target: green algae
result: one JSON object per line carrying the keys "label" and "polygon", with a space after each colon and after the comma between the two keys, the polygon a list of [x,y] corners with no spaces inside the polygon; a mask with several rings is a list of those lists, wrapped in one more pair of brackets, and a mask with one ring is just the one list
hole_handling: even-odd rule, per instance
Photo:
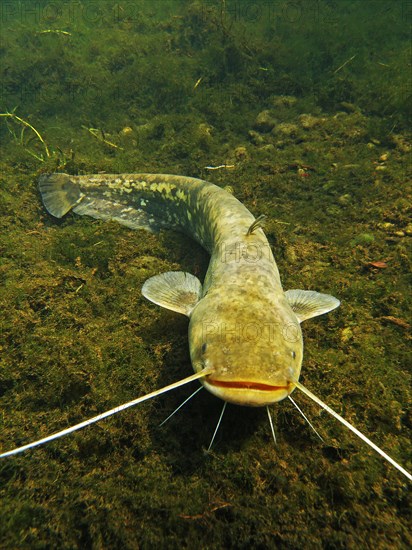
{"label": "green algae", "polygon": [[[35,159],[45,148],[28,133],[14,135],[1,120],[0,233],[0,346],[1,448],[5,450],[51,433],[190,374],[186,320],[147,303],[139,292],[145,280],[155,273],[182,268],[203,277],[208,256],[187,238],[167,232],[158,237],[71,215],[60,222],[50,218],[42,207],[36,188],[38,174],[59,169],[74,173],[148,171],[201,176],[223,186],[228,184],[253,213],[269,217],[267,228],[285,288],[313,288],[339,296],[342,307],[327,317],[304,323],[303,382],[410,470],[411,386],[407,368],[410,340],[408,328],[410,259],[408,249],[410,154],[406,14],[398,6],[385,10],[381,2],[316,3],[318,13],[302,5],[302,16],[262,2],[260,14],[253,19],[243,3],[231,3],[232,12],[221,12],[224,2],[166,2],[126,3],[122,12],[107,4],[61,2],[61,16],[42,10],[37,18],[18,11],[3,17],[4,37],[2,48],[3,113],[13,109],[39,131],[49,146],[51,158]],[[205,453],[222,405],[204,393],[161,429],[158,425],[189,393],[184,388],[51,444],[0,463],[0,546],[6,548],[223,548],[406,548],[410,546],[410,496],[404,478],[303,397],[295,396],[326,441],[320,442],[288,402],[274,406],[279,444],[274,448],[263,411],[229,407],[212,453]],[[274,132],[263,133],[253,127],[258,114],[266,109],[275,120]],[[208,171],[206,165],[235,164],[235,169]],[[386,261],[384,271],[365,267],[371,261]],[[70,35],[39,33],[49,28],[66,30]],[[105,141],[96,139],[87,129],[96,128]],[[334,72],[355,54],[353,61]]]}

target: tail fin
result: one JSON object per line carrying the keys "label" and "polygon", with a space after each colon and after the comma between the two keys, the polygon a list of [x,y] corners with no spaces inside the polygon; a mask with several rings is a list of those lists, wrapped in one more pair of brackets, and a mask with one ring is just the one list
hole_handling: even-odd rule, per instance
{"label": "tail fin", "polygon": [[38,183],[43,203],[47,211],[53,216],[57,218],[61,218],[66,214],[77,204],[81,201],[83,195],[78,187],[72,182],[71,177],[67,174],[59,173],[53,174],[43,174],[40,178]]}

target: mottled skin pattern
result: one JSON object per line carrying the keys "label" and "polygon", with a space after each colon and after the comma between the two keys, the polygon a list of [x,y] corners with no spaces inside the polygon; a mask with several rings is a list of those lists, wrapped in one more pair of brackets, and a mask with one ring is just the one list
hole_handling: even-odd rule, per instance
{"label": "mottled skin pattern", "polygon": [[[129,227],[156,230],[163,227],[180,229],[198,241],[212,255],[203,287],[203,295],[190,316],[189,335],[190,354],[194,370],[198,372],[206,366],[213,367],[213,373],[201,381],[208,390],[224,400],[243,405],[260,406],[276,402],[286,397],[294,388],[293,380],[299,378],[303,349],[302,335],[298,320],[284,296],[277,267],[264,232],[260,227],[247,236],[248,229],[256,219],[234,196],[213,184],[194,178],[170,175],[127,174],[117,175],[69,176],[61,174],[61,188],[71,197],[74,212],[104,219],[114,219]],[[50,212],[61,217],[65,212]],[[42,185],[47,187],[46,175]]]}

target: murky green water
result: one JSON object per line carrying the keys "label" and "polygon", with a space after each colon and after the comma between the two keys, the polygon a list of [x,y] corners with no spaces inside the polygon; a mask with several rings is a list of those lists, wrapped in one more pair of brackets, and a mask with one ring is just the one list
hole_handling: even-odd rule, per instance
{"label": "murky green water", "polygon": [[[304,324],[305,352],[302,381],[410,471],[411,467],[410,291],[411,173],[410,3],[385,1],[253,2],[244,1],[14,2],[1,2],[0,213],[0,438],[2,451],[41,437],[190,374],[186,319],[147,303],[139,293],[144,280],[159,272],[183,269],[203,277],[208,255],[188,239],[172,232],[156,236],[69,214],[62,222],[50,218],[42,207],[35,183],[40,173],[151,172],[191,175],[228,187],[256,215],[268,215],[267,231],[286,288],[314,289],[336,295],[343,303],[337,311]],[[274,407],[278,445],[274,448],[265,411],[229,406],[212,452],[206,453],[222,404],[203,391],[161,429],[159,424],[191,391],[183,388],[81,432],[0,463],[0,548],[8,548],[311,548],[410,548],[410,488],[406,479],[300,394],[296,399],[326,441],[320,442],[289,402]]]}

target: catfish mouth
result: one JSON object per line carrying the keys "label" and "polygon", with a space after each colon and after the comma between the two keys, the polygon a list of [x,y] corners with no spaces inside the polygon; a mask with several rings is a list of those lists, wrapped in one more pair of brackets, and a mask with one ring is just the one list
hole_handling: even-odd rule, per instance
{"label": "catfish mouth", "polygon": [[213,379],[209,377],[207,379],[207,383],[214,386],[223,388],[232,389],[255,390],[267,392],[273,392],[281,390],[289,390],[289,384],[285,385],[273,385],[252,381],[225,381]]}

